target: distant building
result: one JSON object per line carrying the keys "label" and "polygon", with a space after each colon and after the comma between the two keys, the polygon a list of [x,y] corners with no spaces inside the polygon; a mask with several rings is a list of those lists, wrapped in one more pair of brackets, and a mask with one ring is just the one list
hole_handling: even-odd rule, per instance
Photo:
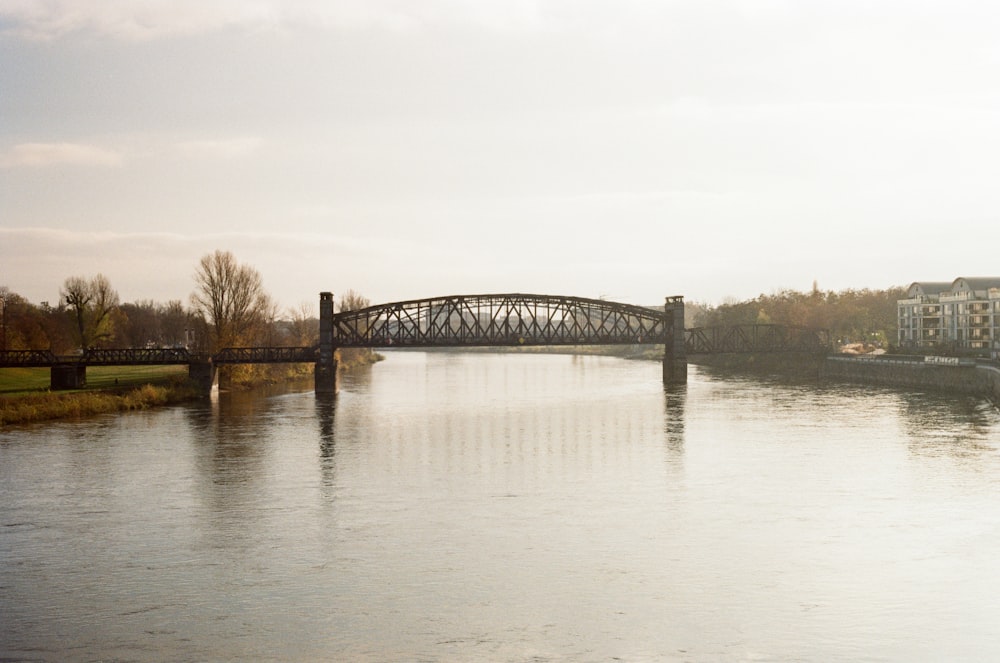
{"label": "distant building", "polygon": [[935,348],[976,352],[996,358],[1000,352],[1000,277],[980,278],[959,277],[952,282],[915,282],[908,287],[906,299],[897,300],[898,316],[898,343],[901,348]]}

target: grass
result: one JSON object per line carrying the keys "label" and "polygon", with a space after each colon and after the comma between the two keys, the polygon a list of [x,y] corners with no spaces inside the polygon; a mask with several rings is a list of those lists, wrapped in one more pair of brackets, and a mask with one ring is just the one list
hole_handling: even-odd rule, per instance
{"label": "grass", "polygon": [[197,398],[197,392],[187,380],[187,368],[183,366],[138,366],[134,367],[87,367],[87,387],[83,389],[53,392],[49,391],[49,368],[0,368],[0,426],[68,418],[77,418],[112,412],[144,409],[148,407]]}
{"label": "grass", "polygon": [[[87,367],[87,384],[86,391],[138,386],[149,383],[165,382],[177,376],[186,376],[188,367],[181,365],[170,366],[125,366]],[[35,393],[48,390],[50,385],[50,368],[0,368],[0,395],[15,395]],[[75,390],[76,393],[83,390]]]}

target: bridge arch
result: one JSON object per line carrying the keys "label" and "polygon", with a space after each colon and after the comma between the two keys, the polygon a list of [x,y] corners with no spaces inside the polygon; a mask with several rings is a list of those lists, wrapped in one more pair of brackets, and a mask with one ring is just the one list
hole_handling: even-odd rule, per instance
{"label": "bridge arch", "polygon": [[394,302],[336,314],[332,318],[331,332],[333,347],[415,347],[632,344],[662,344],[672,338],[673,327],[667,324],[662,310],[597,299],[563,296],[512,293],[508,294],[458,295]]}

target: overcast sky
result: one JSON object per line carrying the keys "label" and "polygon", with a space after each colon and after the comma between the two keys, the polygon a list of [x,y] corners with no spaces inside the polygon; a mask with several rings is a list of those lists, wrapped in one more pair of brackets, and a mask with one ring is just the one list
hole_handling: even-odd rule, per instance
{"label": "overcast sky", "polygon": [[125,301],[188,299],[198,258],[220,248],[260,270],[267,290],[286,308],[317,300],[319,290],[355,290],[378,302],[463,293],[523,292],[597,297],[653,305],[669,294],[712,304],[785,289],[883,288],[917,281],[1000,274],[1000,3],[840,0],[0,0],[0,283],[34,302],[55,301],[65,277],[105,273]]}

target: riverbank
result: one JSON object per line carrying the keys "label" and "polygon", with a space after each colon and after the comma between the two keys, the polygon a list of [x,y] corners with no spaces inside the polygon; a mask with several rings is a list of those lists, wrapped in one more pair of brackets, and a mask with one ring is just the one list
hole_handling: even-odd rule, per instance
{"label": "riverbank", "polygon": [[761,375],[777,375],[802,379],[816,379],[820,377],[825,355],[805,352],[786,352],[784,353],[736,353],[692,355],[687,356],[689,363],[715,369]]}
{"label": "riverbank", "polygon": [[825,358],[820,375],[823,379],[914,388],[924,390],[944,391],[985,397],[996,405],[1000,405],[1000,366],[997,362],[949,357],[928,357],[904,355],[882,355],[878,357],[833,355]]}
{"label": "riverbank", "polygon": [[[48,369],[6,369],[0,384],[0,426],[66,419],[77,419],[96,415],[137,410],[205,398],[205,393],[187,378],[187,368],[167,367],[94,367],[88,374],[88,388],[68,391],[48,391]],[[288,382],[313,378],[313,368],[293,366],[238,367],[252,370],[233,372],[221,379],[222,390],[250,391]],[[340,368],[349,371],[368,366],[386,358],[382,354],[370,352],[348,353]]]}
{"label": "riverbank", "polygon": [[980,396],[1000,406],[1000,366],[996,362],[978,361],[972,359],[942,358],[905,355],[820,355],[809,353],[778,353],[738,354],[729,354],[689,356],[689,363],[719,371],[761,376],[778,376],[795,380],[837,381]]}
{"label": "riverbank", "polygon": [[22,393],[11,395],[0,395],[0,426],[31,423],[61,419],[74,419],[103,414],[146,409],[152,407],[194,400],[200,397],[198,390],[184,377],[172,376],[156,384],[150,383],[137,386],[78,391],[58,392],[45,391]]}

